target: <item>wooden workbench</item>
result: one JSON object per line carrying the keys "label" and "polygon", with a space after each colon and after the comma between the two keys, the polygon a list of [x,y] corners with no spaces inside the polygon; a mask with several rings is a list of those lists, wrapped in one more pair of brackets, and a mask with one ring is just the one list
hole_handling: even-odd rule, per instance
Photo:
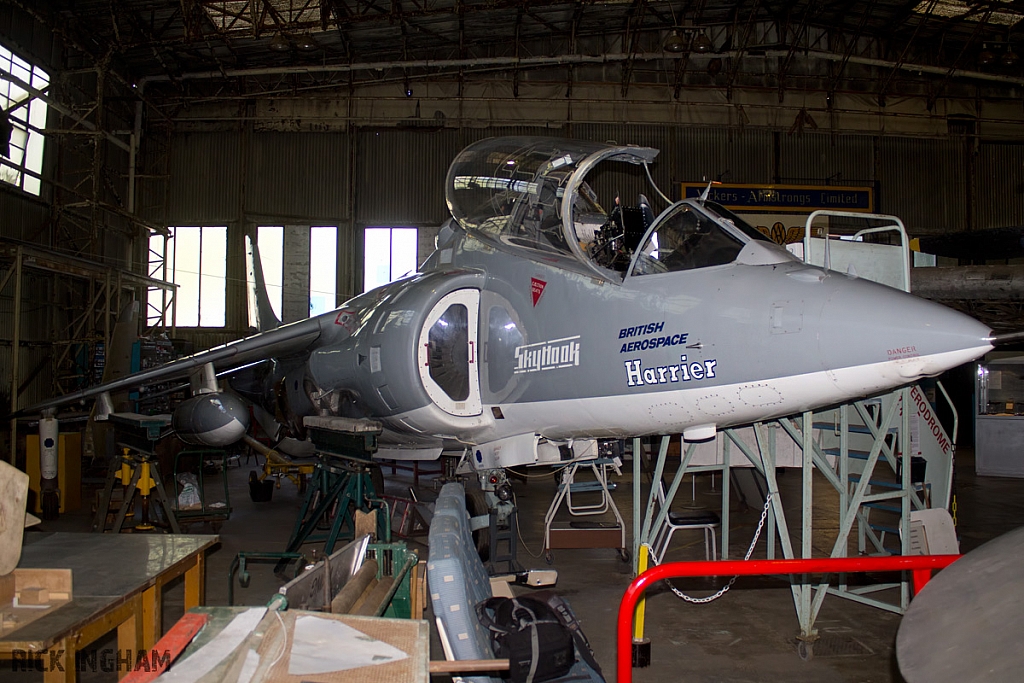
{"label": "wooden workbench", "polygon": [[[184,575],[186,610],[203,604],[205,596],[205,552],[219,541],[216,535],[168,535],[73,533],[28,533],[18,568],[67,568],[73,571],[73,596],[71,601],[21,628],[0,636],[0,658],[13,659],[15,664],[28,653],[40,657],[46,682],[76,680],[75,655],[116,627],[119,653],[123,657],[130,651],[133,662],[139,651],[151,649],[162,633],[162,591],[167,583]],[[127,672],[121,663],[118,677]]]}

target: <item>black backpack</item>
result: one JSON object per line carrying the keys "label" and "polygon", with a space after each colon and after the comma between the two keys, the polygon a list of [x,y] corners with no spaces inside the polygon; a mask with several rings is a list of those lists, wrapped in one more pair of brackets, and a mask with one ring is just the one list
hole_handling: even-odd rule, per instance
{"label": "black backpack", "polygon": [[509,659],[511,683],[540,683],[566,676],[575,663],[575,645],[572,632],[546,602],[527,596],[516,598],[493,597],[480,603],[475,607],[481,623],[491,632],[493,650],[496,657]]}

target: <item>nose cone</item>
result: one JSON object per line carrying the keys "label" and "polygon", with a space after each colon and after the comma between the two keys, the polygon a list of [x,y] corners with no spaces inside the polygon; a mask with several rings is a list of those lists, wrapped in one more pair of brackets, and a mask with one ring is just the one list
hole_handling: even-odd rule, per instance
{"label": "nose cone", "polygon": [[819,349],[823,364],[832,370],[856,366],[871,377],[878,391],[912,382],[926,376],[932,376],[978,358],[991,349],[991,330],[985,325],[963,314],[936,303],[876,283],[841,277],[823,307]]}

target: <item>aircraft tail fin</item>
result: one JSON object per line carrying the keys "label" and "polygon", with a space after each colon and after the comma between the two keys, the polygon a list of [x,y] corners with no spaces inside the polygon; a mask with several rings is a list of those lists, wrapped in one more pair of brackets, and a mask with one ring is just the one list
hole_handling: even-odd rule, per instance
{"label": "aircraft tail fin", "polygon": [[281,323],[275,314],[269,298],[263,272],[258,246],[251,236],[246,236],[247,279],[248,295],[248,303],[250,315],[250,326],[254,327],[261,332],[279,327]]}

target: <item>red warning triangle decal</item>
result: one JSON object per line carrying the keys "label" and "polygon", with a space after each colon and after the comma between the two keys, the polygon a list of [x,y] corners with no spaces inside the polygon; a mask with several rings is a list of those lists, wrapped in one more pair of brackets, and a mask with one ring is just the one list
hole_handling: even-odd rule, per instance
{"label": "red warning triangle decal", "polygon": [[535,278],[531,278],[531,290],[533,305],[536,306],[543,293],[547,283],[545,281]]}

